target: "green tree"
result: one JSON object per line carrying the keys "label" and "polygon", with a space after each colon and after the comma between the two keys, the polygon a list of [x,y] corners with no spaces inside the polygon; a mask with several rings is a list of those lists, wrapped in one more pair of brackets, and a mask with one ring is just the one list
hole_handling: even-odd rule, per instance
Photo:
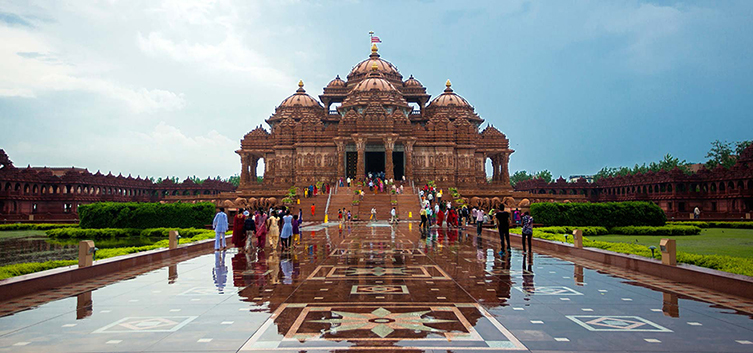
{"label": "green tree", "polygon": [[705,164],[707,169],[712,169],[719,165],[721,165],[728,169],[732,167],[735,163],[736,159],[733,154],[732,144],[726,141],[716,140],[710,144],[713,145],[705,157],[710,159]]}
{"label": "green tree", "polygon": [[744,150],[752,144],[753,144],[753,141],[749,140],[743,140],[745,141],[740,141],[736,143],[735,154],[738,156],[740,156]]}
{"label": "green tree", "polygon": [[542,179],[548,183],[552,182],[553,181],[553,177],[551,172],[547,170],[543,170],[535,174],[535,177],[538,178]]}
{"label": "green tree", "polygon": [[239,186],[240,182],[240,176],[236,174],[228,178],[226,181],[237,187]]}
{"label": "green tree", "polygon": [[511,186],[515,187],[516,184],[521,181],[533,179],[533,176],[528,174],[525,170],[521,170],[523,171],[518,171],[513,174],[510,178],[510,182]]}

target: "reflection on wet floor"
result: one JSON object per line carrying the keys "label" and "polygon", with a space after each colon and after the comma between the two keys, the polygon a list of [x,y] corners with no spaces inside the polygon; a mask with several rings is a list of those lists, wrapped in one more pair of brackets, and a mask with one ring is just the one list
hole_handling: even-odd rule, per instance
{"label": "reflection on wet floor", "polygon": [[751,302],[631,273],[615,270],[601,264],[536,252],[524,255],[516,249],[500,257],[497,233],[487,232],[477,238],[475,231],[434,229],[422,234],[415,223],[405,223],[395,226],[380,222],[343,227],[336,224],[316,225],[306,229],[301,243],[292,251],[217,252],[163,264],[161,268],[148,267],[0,304],[0,310],[8,314],[0,319],[0,350],[19,352],[198,351],[331,351],[352,349],[384,351],[407,348],[417,351],[665,351],[716,351],[745,352],[753,350],[753,322],[747,314],[753,311]]}

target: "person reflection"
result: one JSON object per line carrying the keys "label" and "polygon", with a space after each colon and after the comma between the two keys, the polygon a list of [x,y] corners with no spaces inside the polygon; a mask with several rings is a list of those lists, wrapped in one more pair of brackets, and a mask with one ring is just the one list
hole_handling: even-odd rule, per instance
{"label": "person reflection", "polygon": [[526,294],[526,300],[530,300],[529,296],[535,292],[534,279],[534,274],[532,270],[533,266],[533,261],[532,253],[529,253],[528,261],[526,261],[526,258],[522,259],[522,265],[523,289]]}
{"label": "person reflection", "polygon": [[454,228],[447,231],[448,239],[448,245],[452,245],[456,243],[458,240],[459,234],[459,230],[456,228]]}
{"label": "person reflection", "polygon": [[280,283],[279,277],[280,271],[280,258],[278,252],[274,251],[268,256],[267,265],[269,269],[270,273],[270,280],[271,284],[275,284],[275,285]]}
{"label": "person reflection", "polygon": [[226,285],[227,277],[227,268],[225,264],[225,251],[215,251],[215,265],[213,269],[213,276],[215,285],[221,295],[222,294]]}
{"label": "person reflection", "polygon": [[511,290],[512,282],[510,274],[511,264],[511,257],[510,252],[501,257],[501,265],[499,279],[497,289],[497,295],[500,300],[501,305],[506,303],[509,299],[511,294]]}
{"label": "person reflection", "polygon": [[292,284],[293,268],[293,264],[290,253],[286,252],[283,256],[280,264],[283,274],[283,284]]}

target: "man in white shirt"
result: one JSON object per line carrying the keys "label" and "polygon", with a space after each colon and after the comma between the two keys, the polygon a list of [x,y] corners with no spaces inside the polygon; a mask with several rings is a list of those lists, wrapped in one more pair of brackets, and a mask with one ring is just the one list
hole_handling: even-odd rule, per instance
{"label": "man in white shirt", "polygon": [[390,223],[397,223],[396,210],[394,206],[393,206],[391,211],[390,212],[391,216]]}
{"label": "man in white shirt", "polygon": [[372,207],[371,212],[371,220],[376,221],[377,219],[377,212],[375,208],[376,207]]}

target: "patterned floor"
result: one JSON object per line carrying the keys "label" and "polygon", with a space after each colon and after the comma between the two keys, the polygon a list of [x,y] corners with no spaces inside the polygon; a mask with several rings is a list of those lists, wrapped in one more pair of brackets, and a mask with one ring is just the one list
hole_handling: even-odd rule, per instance
{"label": "patterned floor", "polygon": [[500,257],[496,233],[488,232],[477,238],[474,229],[456,231],[436,230],[422,235],[414,223],[405,223],[394,227],[381,223],[342,228],[335,223],[308,227],[299,246],[292,252],[263,251],[240,255],[234,250],[178,259],[6,302],[0,304],[0,351],[23,352],[296,352],[363,351],[490,352],[525,351],[655,352],[664,351],[701,352],[753,352],[752,302],[578,259],[537,252],[526,257],[517,250]]}

